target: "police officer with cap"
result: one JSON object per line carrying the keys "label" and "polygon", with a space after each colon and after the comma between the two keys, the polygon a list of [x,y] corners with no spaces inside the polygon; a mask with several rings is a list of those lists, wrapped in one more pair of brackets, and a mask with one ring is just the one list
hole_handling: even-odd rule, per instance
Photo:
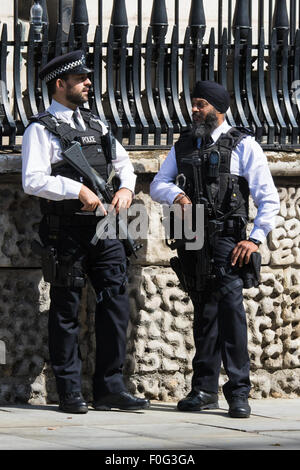
{"label": "police officer with cap", "polygon": [[[279,210],[279,198],[269,170],[267,160],[260,146],[253,137],[250,130],[232,127],[225,121],[225,114],[229,106],[229,94],[223,86],[211,81],[196,82],[192,97],[192,125],[190,129],[183,131],[179,139],[172,148],[150,186],[150,194],[155,201],[168,205],[180,204],[183,216],[189,206],[193,208],[200,201],[204,208],[205,233],[203,248],[196,253],[185,244],[178,244],[176,263],[180,278],[193,303],[194,309],[194,327],[195,355],[193,361],[192,389],[186,397],[179,401],[177,406],[180,411],[195,411],[218,408],[218,381],[222,361],[229,380],[223,385],[223,392],[229,405],[229,416],[240,418],[249,418],[251,411],[248,401],[250,387],[249,370],[250,366],[247,342],[247,325],[242,292],[247,273],[252,273],[252,261],[257,258],[257,250],[275,224],[275,217]],[[248,217],[248,200],[249,192],[258,208],[250,238],[246,239],[246,225]]]}
{"label": "police officer with cap", "polygon": [[136,177],[127,153],[120,143],[114,139],[100,119],[83,106],[87,102],[91,82],[89,76],[92,70],[87,67],[84,51],[77,50],[55,58],[40,71],[40,78],[46,81],[52,101],[50,106],[45,112],[33,117],[23,136],[22,151],[23,166],[22,171],[23,188],[26,193],[40,198],[42,217],[39,233],[46,255],[43,259],[46,272],[56,273],[51,277],[49,321],[48,327],[50,360],[56,380],[60,410],[69,413],[87,413],[88,407],[81,392],[81,358],[78,339],[79,333],[78,311],[83,287],[88,276],[96,294],[97,302],[95,317],[96,354],[93,382],[94,407],[97,411],[115,408],[130,410],[147,409],[150,401],[132,395],[127,391],[122,374],[126,350],[126,333],[129,317],[129,301],[126,288],[127,274],[127,258],[123,243],[118,239],[100,239],[95,246],[91,243],[98,223],[108,212],[86,180],[63,159],[62,153],[75,141],[80,142],[83,153],[90,164],[107,181],[112,170],[117,174],[119,183],[115,190],[111,206],[117,213],[122,209],[127,209],[131,204],[135,186]]}

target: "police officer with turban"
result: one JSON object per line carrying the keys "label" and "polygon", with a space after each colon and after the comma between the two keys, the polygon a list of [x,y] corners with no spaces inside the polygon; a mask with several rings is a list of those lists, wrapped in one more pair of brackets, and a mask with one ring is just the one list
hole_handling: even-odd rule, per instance
{"label": "police officer with turban", "polygon": [[[222,361],[228,378],[222,389],[229,406],[230,417],[249,418],[251,411],[248,400],[251,385],[249,376],[250,364],[247,343],[247,324],[243,301],[243,287],[249,273],[255,272],[253,260],[257,260],[257,249],[275,225],[275,217],[279,210],[279,198],[270,173],[265,155],[249,129],[232,127],[225,121],[225,115],[230,103],[228,91],[222,86],[212,81],[201,81],[196,83],[192,96],[192,127],[182,132],[180,138],[172,148],[151,185],[150,194],[155,201],[169,205],[178,204],[182,207],[183,220],[187,207],[193,207],[200,202],[204,208],[204,243],[202,248],[195,252],[184,243],[176,245],[178,257],[171,260],[176,260],[176,268],[180,278],[194,305],[194,322],[193,327],[195,351],[191,392],[176,405],[180,411],[195,411],[218,408],[218,380]],[[249,238],[246,237],[246,225],[248,217],[248,202],[250,193],[258,209]]]}
{"label": "police officer with turban", "polygon": [[107,181],[112,169],[117,174],[119,183],[115,190],[111,206],[117,213],[131,205],[136,179],[128,154],[118,141],[113,138],[99,118],[83,105],[87,102],[91,82],[89,77],[92,70],[87,67],[85,54],[79,50],[53,58],[40,72],[40,78],[46,82],[52,101],[50,106],[45,112],[33,117],[24,134],[22,146],[23,165],[22,169],[23,187],[26,193],[40,198],[43,217],[40,226],[39,234],[44,248],[43,265],[50,278],[49,343],[50,359],[56,380],[60,410],[69,413],[85,413],[89,410],[81,389],[81,358],[79,344],[79,328],[78,311],[83,287],[87,276],[95,291],[97,301],[95,319],[96,353],[93,382],[94,406],[95,410],[109,410],[113,408],[136,410],[149,408],[149,400],[132,396],[126,389],[122,373],[126,350],[126,333],[129,317],[129,302],[126,288],[127,274],[127,258],[123,243],[118,239],[100,239],[95,246],[92,242],[98,223],[108,212],[87,180],[64,160],[62,154],[75,141],[80,143],[84,155],[92,167]]}

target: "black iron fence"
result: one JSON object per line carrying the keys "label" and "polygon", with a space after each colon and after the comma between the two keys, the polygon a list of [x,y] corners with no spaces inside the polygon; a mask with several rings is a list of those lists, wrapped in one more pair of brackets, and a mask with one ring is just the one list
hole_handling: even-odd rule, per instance
{"label": "black iron fence", "polygon": [[[23,0],[14,0],[14,39],[9,41],[7,24],[2,24],[0,47],[0,148],[15,150],[17,137],[22,135],[28,123],[28,118],[49,106],[47,86],[37,78],[39,70],[52,57],[71,50],[82,48],[87,52],[90,65],[94,68],[93,87],[90,94],[89,107],[100,116],[104,123],[110,124],[116,136],[127,148],[146,149],[171,146],[178,133],[191,122],[191,108],[190,91],[197,80],[214,80],[226,86],[231,95],[231,105],[226,117],[230,124],[247,126],[253,129],[257,139],[266,148],[299,147],[300,94],[300,2],[295,0],[257,1],[245,0],[210,0],[215,3],[217,27],[213,28],[206,24],[206,12],[208,0],[182,0],[190,12],[183,39],[179,36],[180,20],[179,14],[180,0],[174,0],[172,14],[175,22],[170,26],[165,0],[153,0],[149,25],[142,24],[143,2],[138,0],[136,4],[137,18],[132,41],[128,42],[128,22],[125,0],[111,0],[111,23],[107,37],[103,38],[103,2],[98,0],[98,24],[93,32],[94,38],[90,39],[88,11],[85,0]],[[24,24],[19,22],[19,17],[30,20],[24,37]],[[166,40],[167,30],[171,31],[170,39]],[[24,6],[28,8],[27,17],[24,13]]]}

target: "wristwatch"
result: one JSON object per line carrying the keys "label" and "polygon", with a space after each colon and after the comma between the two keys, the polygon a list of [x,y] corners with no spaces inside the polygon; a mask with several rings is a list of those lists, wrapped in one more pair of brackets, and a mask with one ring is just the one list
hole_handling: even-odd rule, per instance
{"label": "wristwatch", "polygon": [[251,237],[250,236],[248,240],[252,242],[258,246],[260,246],[261,242],[261,241],[258,240]]}

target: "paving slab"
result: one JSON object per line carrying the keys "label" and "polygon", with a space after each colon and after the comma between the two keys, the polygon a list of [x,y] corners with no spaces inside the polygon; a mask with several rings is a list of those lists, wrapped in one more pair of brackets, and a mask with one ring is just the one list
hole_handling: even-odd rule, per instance
{"label": "paving slab", "polygon": [[233,419],[228,416],[228,404],[220,399],[220,410],[205,410],[201,412],[178,412],[175,403],[152,402],[149,410],[133,412],[115,410],[111,411],[95,411],[91,407],[86,415],[78,415],[59,412],[57,405],[20,405],[0,406],[0,450],[96,450],[107,451],[107,458],[123,451],[156,451],[160,452],[190,451],[192,456],[196,452],[206,450],[300,450],[300,399],[276,399],[250,400],[252,411],[250,419]]}

